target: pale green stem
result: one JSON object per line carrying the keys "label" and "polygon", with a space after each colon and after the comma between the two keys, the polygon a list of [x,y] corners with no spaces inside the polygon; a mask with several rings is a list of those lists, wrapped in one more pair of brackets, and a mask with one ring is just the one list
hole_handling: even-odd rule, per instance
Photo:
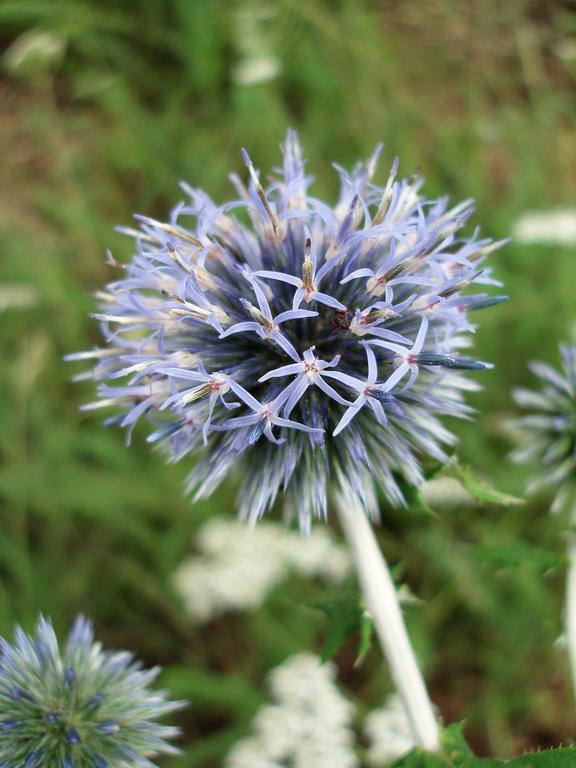
{"label": "pale green stem", "polygon": [[358,575],[366,607],[370,613],[385,656],[389,666],[392,678],[403,705],[416,744],[434,753],[440,749],[440,737],[439,726],[405,626],[395,586],[367,516],[357,503],[351,502],[339,495],[336,499],[336,508]]}
{"label": "pale green stem", "polygon": [[570,532],[568,536],[567,551],[569,564],[567,573],[565,614],[566,634],[573,692],[576,699],[576,534]]}

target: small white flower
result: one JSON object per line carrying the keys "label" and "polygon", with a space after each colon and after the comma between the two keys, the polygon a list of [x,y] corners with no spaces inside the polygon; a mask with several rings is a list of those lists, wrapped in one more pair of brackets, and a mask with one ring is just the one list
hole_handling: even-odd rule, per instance
{"label": "small white flower", "polygon": [[27,284],[5,283],[0,285],[0,312],[13,309],[26,309],[30,308],[38,303],[38,296],[36,290],[33,285]]}
{"label": "small white flower", "polygon": [[564,61],[571,62],[576,59],[576,40],[572,37],[568,37],[558,41],[558,42],[553,49],[556,57]]}
{"label": "small white flower", "polygon": [[546,211],[529,211],[520,216],[512,227],[512,236],[515,241],[528,244],[537,243],[568,246],[576,245],[576,209],[554,209]]}
{"label": "small white flower", "polygon": [[240,86],[249,86],[273,80],[280,74],[281,68],[280,60],[273,54],[271,42],[267,38],[264,22],[268,21],[274,14],[274,9],[256,4],[251,4],[236,11],[234,15],[234,37],[236,45],[241,56],[239,61],[232,71],[232,76],[235,83]]}
{"label": "small white flower", "polygon": [[238,64],[234,71],[234,78],[237,83],[244,86],[253,85],[273,79],[279,74],[280,70],[279,61],[270,54],[261,54],[247,58]]}
{"label": "small white flower", "polygon": [[306,539],[296,538],[295,534],[290,533],[289,537],[285,537],[285,553],[289,564],[295,573],[310,578],[319,578],[330,583],[337,583],[343,580],[350,571],[350,560],[347,550],[335,543],[332,535],[328,529],[318,527],[313,529]]}
{"label": "small white flower", "polygon": [[35,75],[45,71],[58,64],[64,55],[66,44],[65,40],[52,32],[39,29],[30,29],[18,36],[6,51],[2,57],[5,68],[12,74],[23,75]]}
{"label": "small white flower", "polygon": [[434,509],[439,509],[452,508],[460,506],[468,506],[478,504],[470,495],[456,478],[446,477],[438,477],[424,483],[421,491],[422,497],[426,503]]}
{"label": "small white flower", "polygon": [[373,766],[387,766],[400,757],[412,750],[415,745],[411,733],[410,728],[399,697],[391,694],[387,699],[384,707],[371,712],[366,719],[364,729],[365,735],[369,742],[369,746],[367,754],[368,762]]}

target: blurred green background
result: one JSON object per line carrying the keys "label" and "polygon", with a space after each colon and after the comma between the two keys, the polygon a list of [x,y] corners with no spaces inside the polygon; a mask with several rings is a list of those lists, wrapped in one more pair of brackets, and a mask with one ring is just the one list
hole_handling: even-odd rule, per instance
{"label": "blurred green background", "polygon": [[[104,430],[95,415],[80,415],[78,406],[93,396],[90,383],[73,384],[62,355],[99,343],[91,293],[113,276],[103,256],[109,246],[119,260],[129,258],[131,242],[111,229],[137,212],[163,218],[179,198],[178,180],[186,180],[222,201],[232,194],[226,175],[232,170],[245,174],[238,149],[244,145],[262,170],[276,164],[287,125],[298,129],[320,195],[334,199],[337,178],[330,162],[349,166],[385,141],[380,182],[397,153],[405,176],[420,166],[429,195],[477,198],[477,222],[490,237],[507,237],[521,213],[573,204],[576,173],[576,9],[573,2],[470,0],[300,0],[212,0],[3,0],[0,4],[0,33],[4,49],[0,79],[1,204],[0,352],[0,631],[9,633],[15,620],[30,626],[40,609],[64,629],[78,610],[90,614],[107,645],[131,648],[148,663],[162,663],[174,693],[194,703],[180,718],[187,755],[165,765],[217,767],[264,697],[262,681],[268,669],[294,651],[319,648],[326,630],[321,618],[301,605],[323,594],[319,585],[291,581],[257,615],[224,617],[201,628],[191,627],[170,584],[172,572],[191,549],[195,530],[212,514],[234,515],[234,479],[211,501],[193,505],[181,493],[187,466],[165,466],[138,431],[129,451],[119,430]],[[576,733],[563,654],[554,643],[561,630],[563,523],[547,516],[547,497],[513,508],[452,506],[436,518],[384,510],[383,547],[424,605],[407,616],[435,698],[449,722],[466,717],[468,735],[478,752],[504,755],[568,740]],[[505,282],[510,302],[482,314],[476,343],[479,357],[497,363],[482,379],[486,390],[472,398],[480,413],[474,424],[453,426],[462,437],[461,456],[501,490],[521,495],[526,473],[504,459],[511,445],[502,424],[513,412],[509,388],[530,381],[525,362],[534,356],[557,363],[557,341],[567,337],[576,318],[574,247],[512,243],[492,258],[495,274]],[[342,682],[365,708],[379,703],[388,686],[376,648],[357,670],[354,639],[338,653]]]}

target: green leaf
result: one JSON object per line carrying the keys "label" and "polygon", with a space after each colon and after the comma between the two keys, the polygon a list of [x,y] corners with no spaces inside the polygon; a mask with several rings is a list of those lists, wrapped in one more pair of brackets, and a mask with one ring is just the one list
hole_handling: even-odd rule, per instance
{"label": "green leaf", "polygon": [[476,500],[482,503],[487,503],[507,506],[523,504],[524,500],[499,491],[494,488],[486,481],[477,477],[468,466],[464,466],[456,463],[453,466],[456,475],[468,493]]}
{"label": "green leaf", "polygon": [[[504,763],[504,765],[510,765],[510,768],[573,768],[576,763],[576,748],[559,748],[536,753],[530,753],[525,755],[510,763]],[[495,767],[502,764],[499,762],[495,762]]]}
{"label": "green leaf", "polygon": [[323,613],[326,619],[327,627],[327,634],[320,655],[323,663],[332,658],[344,642],[355,632],[360,632],[359,653],[357,663],[361,662],[370,647],[371,637],[371,622],[359,600],[358,594],[354,592],[346,592],[339,595],[323,600],[308,604],[312,608]]}
{"label": "green leaf", "polygon": [[440,754],[431,754],[418,748],[394,763],[393,768],[573,768],[576,764],[576,748],[562,748],[539,752],[526,754],[516,759],[506,760],[479,758],[473,754],[462,733],[462,727],[458,724],[454,724],[445,729],[442,736],[442,750]]}
{"label": "green leaf", "polygon": [[500,544],[493,544],[479,545],[472,548],[473,554],[482,562],[490,561],[498,566],[509,567],[516,567],[524,563],[528,563],[532,566],[544,570],[561,566],[564,560],[564,555],[561,551],[548,549],[536,546],[524,541],[507,541]]}
{"label": "green leaf", "polygon": [[[421,493],[421,488],[412,484],[407,481],[401,475],[395,475],[395,479],[406,502],[406,506],[412,516],[419,517],[438,517],[438,515],[427,503],[424,499]],[[435,467],[431,477],[437,473],[437,468]]]}
{"label": "green leaf", "polygon": [[359,631],[360,635],[357,660],[356,658],[355,666],[360,666],[365,658],[372,645],[373,629],[373,624],[371,616],[364,610],[361,617]]}

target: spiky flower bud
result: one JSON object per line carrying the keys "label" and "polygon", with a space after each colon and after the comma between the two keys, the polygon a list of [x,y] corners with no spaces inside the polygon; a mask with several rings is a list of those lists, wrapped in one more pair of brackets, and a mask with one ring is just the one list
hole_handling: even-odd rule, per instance
{"label": "spiky flower bud", "polygon": [[523,431],[525,438],[510,457],[517,463],[532,462],[537,469],[529,480],[527,491],[531,493],[545,487],[553,488],[556,492],[552,512],[570,511],[576,522],[576,345],[560,345],[562,370],[558,371],[543,362],[531,362],[530,368],[540,381],[542,387],[537,391],[519,387],[513,391],[513,396],[518,405],[530,413],[512,423]]}
{"label": "spiky flower bud", "polygon": [[149,757],[162,754],[176,754],[178,750],[166,742],[178,734],[178,728],[157,724],[156,719],[181,707],[181,703],[167,701],[164,691],[151,690],[150,685],[158,673],[158,669],[144,670],[128,652],[105,652],[94,640],[92,624],[82,617],[77,618],[64,646],[60,647],[51,622],[40,617],[34,636],[29,636],[20,628],[16,629],[14,644],[0,639],[0,767],[8,768],[155,768]]}
{"label": "spiky flower bud", "polygon": [[379,152],[349,175],[340,169],[341,193],[335,208],[307,194],[310,182],[296,134],[289,132],[284,148],[284,165],[265,187],[247,154],[243,152],[250,178],[248,189],[233,176],[239,197],[219,207],[202,191],[181,185],[189,200],[176,206],[167,224],[139,216],[140,231],[123,230],[135,238],[136,252],[130,264],[118,265],[125,273],[102,294],[99,319],[107,347],[70,357],[97,361],[92,375],[99,383],[100,401],[87,407],[120,406],[121,413],[108,421],[131,429],[142,416],[157,426],[148,440],[163,443],[175,461],[206,447],[188,482],[199,498],[212,492],[226,475],[242,466],[241,515],[257,520],[284,490],[303,527],[309,526],[312,515],[325,516],[328,482],[357,498],[369,515],[377,514],[376,486],[394,503],[403,503],[398,476],[415,485],[422,481],[421,456],[446,460],[444,445],[455,442],[438,417],[469,415],[461,392],[475,387],[460,372],[488,367],[460,354],[474,328],[467,315],[504,299],[467,291],[473,283],[494,283],[481,263],[500,243],[459,234],[473,210],[469,200],[449,210],[447,198],[428,200],[420,195],[420,179],[396,181],[397,161],[383,188],[371,183]]}

